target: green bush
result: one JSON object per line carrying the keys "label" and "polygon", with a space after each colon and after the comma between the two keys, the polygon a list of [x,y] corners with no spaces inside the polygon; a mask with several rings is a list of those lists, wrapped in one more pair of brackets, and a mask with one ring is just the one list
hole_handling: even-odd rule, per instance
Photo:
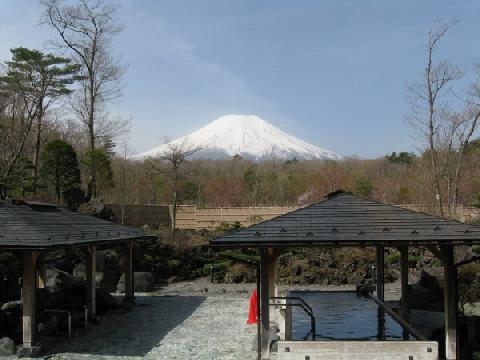
{"label": "green bush", "polygon": [[475,245],[477,246],[473,246],[473,252],[478,255],[480,255],[480,245]]}
{"label": "green bush", "polygon": [[248,254],[238,251],[224,251],[219,253],[220,256],[227,257],[234,260],[237,259],[241,261],[256,262],[258,263],[260,260],[259,256],[256,254]]}
{"label": "green bush", "polygon": [[443,267],[443,265],[441,261],[439,259],[435,258],[433,260],[432,258],[431,265],[433,267]]}
{"label": "green bush", "polygon": [[204,265],[202,270],[204,274],[208,274],[212,271],[211,270],[212,265],[215,272],[221,271],[225,271],[228,270],[232,263],[231,261],[224,261],[226,262],[212,263],[206,264]]}
{"label": "green bush", "polygon": [[391,265],[398,264],[400,260],[400,253],[398,252],[396,252],[385,256],[385,261],[386,263]]}
{"label": "green bush", "polygon": [[410,254],[408,257],[408,262],[410,267],[415,267],[418,262],[420,261],[421,257],[421,255],[416,255]]}

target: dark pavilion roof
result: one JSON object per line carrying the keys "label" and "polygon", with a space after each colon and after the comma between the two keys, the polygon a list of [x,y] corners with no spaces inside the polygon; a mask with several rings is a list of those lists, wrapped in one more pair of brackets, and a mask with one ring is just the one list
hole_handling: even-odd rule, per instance
{"label": "dark pavilion roof", "polygon": [[223,236],[211,241],[209,245],[216,247],[319,246],[394,246],[405,245],[480,244],[480,227],[449,220],[358,197],[344,191],[338,191],[327,196],[324,201],[277,217]]}
{"label": "dark pavilion roof", "polygon": [[117,224],[93,216],[78,213],[50,204],[35,202],[0,202],[0,248],[17,249],[41,249],[92,244],[104,244],[134,239],[152,239],[157,237],[137,229]]}

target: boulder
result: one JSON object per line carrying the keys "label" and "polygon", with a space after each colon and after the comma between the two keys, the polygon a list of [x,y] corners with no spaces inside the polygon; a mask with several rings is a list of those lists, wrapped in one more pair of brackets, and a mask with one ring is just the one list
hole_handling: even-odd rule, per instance
{"label": "boulder", "polygon": [[3,311],[0,310],[0,338],[7,336],[8,336],[8,334],[7,330],[9,326],[9,320],[7,314]]}
{"label": "boulder", "polygon": [[97,288],[96,291],[96,300],[97,312],[98,314],[102,314],[110,310],[113,310],[118,308],[118,304],[114,297],[110,295],[110,293],[106,291],[107,290],[101,288]]}
{"label": "boulder", "polygon": [[8,337],[4,337],[0,339],[0,356],[11,356],[15,355],[16,351],[15,344],[13,340]]}
{"label": "boulder", "polygon": [[123,258],[118,255],[116,251],[111,249],[97,253],[97,270],[103,272],[103,277],[101,283],[101,287],[105,289],[108,292],[115,292],[117,289],[117,285],[122,274]]}
{"label": "boulder", "polygon": [[20,300],[14,300],[16,301],[11,301],[3,304],[1,308],[2,311],[14,313],[21,313],[22,311],[22,301]]}
{"label": "boulder", "polygon": [[0,299],[4,300],[15,299],[20,297],[21,290],[19,282],[20,277],[22,272],[20,263],[17,257],[12,253],[4,252],[6,253],[0,253]]}
{"label": "boulder", "polygon": [[45,288],[39,288],[41,289],[37,289],[37,307],[38,311],[41,311],[47,309],[51,309],[55,307],[57,303],[55,297],[51,294],[49,290]]}
{"label": "boulder", "polygon": [[[153,274],[149,272],[134,272],[134,291],[139,292],[151,292],[155,290],[155,280]],[[123,274],[120,279],[117,286],[117,291],[124,293],[125,291],[125,274]]]}
{"label": "boulder", "polygon": [[73,271],[73,276],[82,279],[86,279],[86,264],[84,263],[79,263],[75,265]]}
{"label": "boulder", "polygon": [[62,291],[69,294],[74,294],[85,291],[86,282],[85,280],[71,275],[65,272],[59,270],[58,277],[60,281],[60,287],[61,291]]}
{"label": "boulder", "polygon": [[[73,275],[74,277],[79,279],[86,280],[86,272],[87,274],[86,264],[82,263],[78,263],[80,264],[76,264],[73,271]],[[98,286],[102,286],[103,284],[104,276],[103,272],[96,271],[96,285]],[[98,266],[97,269],[98,271]]]}

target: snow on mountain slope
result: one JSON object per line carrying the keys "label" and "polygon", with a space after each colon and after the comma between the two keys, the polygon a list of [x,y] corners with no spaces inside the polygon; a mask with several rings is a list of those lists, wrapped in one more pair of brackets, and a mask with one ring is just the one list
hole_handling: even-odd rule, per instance
{"label": "snow on mountain slope", "polygon": [[[172,141],[169,144],[184,144],[188,147],[198,147],[202,149],[193,155],[194,158],[227,159],[235,155],[240,155],[246,159],[256,160],[279,159],[285,160],[294,158],[301,159],[340,159],[344,157],[336,153],[310,144],[288,134],[262,119],[253,115],[226,115],[219,118],[202,128],[188,135]],[[168,148],[168,144],[164,144],[149,151],[135,155],[133,159],[143,159],[162,155]]]}

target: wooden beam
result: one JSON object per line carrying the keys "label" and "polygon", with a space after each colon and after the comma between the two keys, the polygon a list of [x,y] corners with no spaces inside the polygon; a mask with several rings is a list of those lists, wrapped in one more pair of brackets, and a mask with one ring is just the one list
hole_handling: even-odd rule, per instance
{"label": "wooden beam", "polygon": [[257,360],[261,360],[262,358],[262,353],[261,355],[262,350],[261,345],[261,313],[260,309],[261,303],[260,304],[261,294],[261,287],[260,268],[260,264],[257,263],[256,268],[256,283],[257,297],[256,301],[257,315],[256,320],[257,318]]}
{"label": "wooden beam", "polygon": [[[271,248],[268,251],[269,262],[268,266],[269,266],[268,272],[269,278],[269,297],[274,297],[278,296],[277,281],[277,264],[278,252]],[[274,305],[269,307],[270,315],[270,321],[273,321],[275,318],[275,309]]]}
{"label": "wooden beam", "polygon": [[457,326],[457,301],[456,268],[454,265],[454,253],[453,246],[442,246],[441,251],[445,259],[444,268],[444,296],[445,318],[445,355],[448,360],[460,359],[459,352]]}
{"label": "wooden beam", "polygon": [[133,241],[129,240],[127,244],[125,264],[125,301],[130,302],[134,302],[134,282],[133,259]]}
{"label": "wooden beam", "polygon": [[384,301],[384,247],[376,247],[376,267],[377,281],[376,288],[377,298],[381,300],[382,301]]}
{"label": "wooden beam", "polygon": [[95,320],[96,316],[96,245],[88,246],[87,253],[87,266],[86,273],[87,271],[86,288],[86,299],[88,314],[89,319]]}
{"label": "wooden beam", "polygon": [[268,249],[264,249],[266,250],[261,250],[260,267],[261,298],[260,300],[261,318],[261,336],[260,340],[261,346],[262,359],[269,359],[270,354],[269,347],[270,323],[269,299],[270,297],[270,276],[269,271],[271,268],[270,261],[271,263],[271,258],[268,253]]}
{"label": "wooden beam", "polygon": [[19,354],[28,355],[32,355],[39,352],[40,348],[36,342],[36,302],[37,280],[37,260],[40,252],[33,250],[27,250],[23,252],[23,285],[22,289],[23,311],[22,319],[23,327],[22,339],[23,343]]}
{"label": "wooden beam", "polygon": [[400,254],[401,279],[401,314],[403,318],[407,321],[409,321],[410,315],[410,293],[408,283],[408,246],[404,246],[399,248]]}

